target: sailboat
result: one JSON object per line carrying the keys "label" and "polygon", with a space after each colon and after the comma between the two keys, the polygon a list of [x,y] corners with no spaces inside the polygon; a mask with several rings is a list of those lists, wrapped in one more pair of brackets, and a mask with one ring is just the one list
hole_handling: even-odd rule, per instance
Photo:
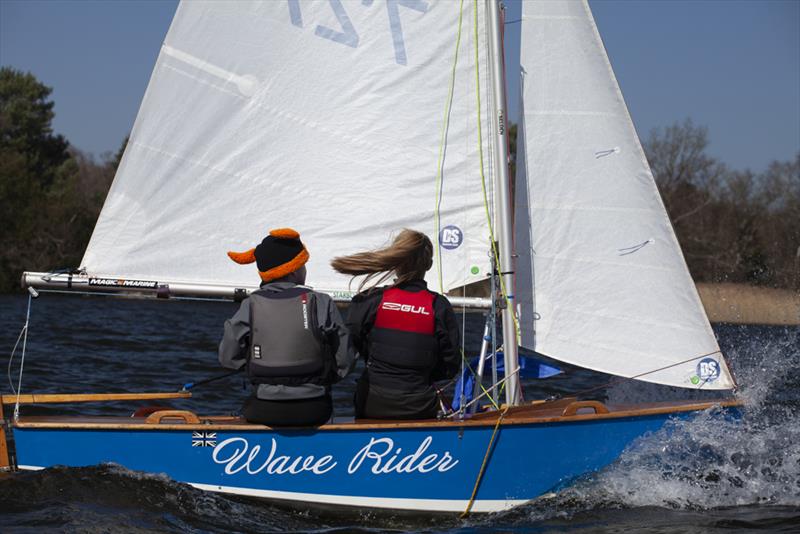
{"label": "sailboat", "polygon": [[[663,402],[624,406],[578,397],[524,401],[518,373],[518,345],[558,361],[628,379],[693,390],[731,391],[736,386],[699,300],[586,1],[528,1],[523,4],[521,26],[522,112],[514,195],[509,181],[501,9],[497,0],[382,0],[306,2],[290,0],[271,2],[181,2],[163,44],[117,174],[78,271],[59,273],[24,273],[22,282],[33,291],[128,292],[158,297],[195,296],[240,300],[257,288],[257,277],[227,260],[225,251],[246,249],[270,228],[290,225],[298,229],[311,252],[307,282],[344,303],[353,295],[349,280],[328,267],[332,256],[385,244],[393,231],[406,226],[425,232],[438,246],[428,286],[447,293],[456,309],[487,309],[502,322],[504,376],[488,384],[493,351],[484,346],[476,371],[476,398],[436,421],[335,420],[318,428],[282,429],[250,424],[236,417],[164,409],[142,417],[28,416],[23,406],[31,403],[190,397],[190,393],[4,394],[1,405],[12,406],[13,455],[7,452],[5,434],[0,434],[0,465],[27,470],[115,462],[133,470],[160,473],[202,489],[286,501],[350,507],[442,512],[494,512],[517,506],[613,462],[630,443],[673,418],[688,418],[713,407],[735,413],[738,400]],[[470,296],[465,287],[491,280],[492,298]],[[493,399],[496,407],[475,410],[480,400]]]}

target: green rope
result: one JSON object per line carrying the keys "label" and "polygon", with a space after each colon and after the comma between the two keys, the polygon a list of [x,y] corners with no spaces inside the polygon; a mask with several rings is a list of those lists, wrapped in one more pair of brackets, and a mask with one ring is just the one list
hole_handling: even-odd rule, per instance
{"label": "green rope", "polygon": [[[478,40],[479,36],[478,27],[478,13],[477,0],[474,0],[474,42],[475,62],[476,92],[478,123],[478,145],[480,164],[480,171],[484,201],[485,212],[490,235],[492,250],[495,259],[495,263],[499,268],[501,265],[495,239],[489,206],[484,169],[483,149],[482,140],[481,103],[479,66],[479,51]],[[508,292],[505,286],[504,277],[499,275],[501,290],[501,294],[509,307],[512,305],[508,296]],[[515,334],[515,341],[519,341],[520,326],[515,312],[512,308],[512,316],[514,320]]]}
{"label": "green rope", "polygon": [[436,252],[437,270],[440,293],[444,293],[442,274],[441,245],[438,238],[440,231],[440,209],[442,182],[442,173],[444,150],[446,142],[446,134],[448,127],[452,104],[458,59],[462,30],[463,6],[464,0],[461,0],[459,15],[457,36],[452,68],[450,83],[440,135],[440,142],[437,165],[435,205],[434,215],[435,223],[435,234],[437,242]]}
{"label": "green rope", "polygon": [[[483,394],[487,395],[487,397],[494,407],[499,410],[500,406],[496,403],[492,397],[488,395],[489,392],[482,383],[477,383]],[[462,357],[469,371],[473,376],[477,378],[477,372],[472,368],[462,349]],[[462,389],[464,386],[465,381],[462,378]],[[464,409],[461,406],[460,409]]]}
{"label": "green rope", "polygon": [[[443,160],[447,129],[451,111],[458,60],[463,23],[463,14],[464,0],[460,0],[459,15],[457,35],[447,99],[440,134],[440,143],[437,162],[436,187],[434,217],[436,237],[437,241],[436,256],[437,272],[440,292],[444,293],[442,270],[441,246],[438,237],[441,230],[440,211],[440,206],[442,191],[442,182]],[[482,130],[479,54],[479,37],[477,0],[473,0],[473,9],[474,45],[478,136],[478,146],[480,166],[480,172],[485,212],[494,256],[496,265],[500,266],[499,255],[495,242],[494,234],[489,205],[484,166]],[[500,279],[501,293],[509,306],[511,305],[502,275]],[[462,359],[471,373],[475,374],[468,361],[462,347],[461,353]],[[516,314],[512,312],[515,328],[515,338],[519,336],[519,326]],[[487,393],[486,388],[481,383],[479,386],[483,392]],[[491,399],[496,409],[500,409],[496,403]]]}

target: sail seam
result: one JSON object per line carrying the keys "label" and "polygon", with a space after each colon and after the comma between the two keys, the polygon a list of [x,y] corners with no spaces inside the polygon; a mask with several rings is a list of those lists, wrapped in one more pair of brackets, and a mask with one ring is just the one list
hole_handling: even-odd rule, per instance
{"label": "sail seam", "polygon": [[589,211],[635,213],[657,213],[658,210],[647,208],[612,207],[590,206],[584,206],[538,205],[536,207],[532,207],[530,211],[543,211],[547,210],[552,211]]}
{"label": "sail seam", "polygon": [[638,264],[632,267],[629,263],[623,262],[603,260],[591,258],[591,259],[577,257],[573,257],[561,255],[551,255],[539,253],[537,252],[535,256],[539,259],[549,259],[555,261],[564,261],[588,264],[592,264],[614,266],[624,267],[628,268],[635,267],[635,268],[650,271],[657,271],[669,273],[672,272],[672,269],[656,265]]}
{"label": "sail seam", "polygon": [[523,16],[521,20],[578,20],[581,18],[576,16],[570,15],[531,15],[529,16]]}
{"label": "sail seam", "polygon": [[536,116],[585,116],[608,117],[622,117],[622,115],[613,112],[593,111],[565,110],[543,110],[539,111],[531,111],[525,112],[525,115]]}
{"label": "sail seam", "polygon": [[[700,327],[694,328],[683,323],[673,322],[661,322],[644,320],[635,316],[627,316],[615,314],[607,314],[576,309],[565,306],[559,306],[560,312],[567,312],[579,315],[598,318],[618,320],[650,327],[660,327],[686,331],[688,332],[695,331],[701,331]],[[571,342],[572,338],[561,337],[556,335],[556,338]],[[606,348],[617,350],[623,353],[624,349],[610,346]],[[579,341],[574,342],[579,344]]]}

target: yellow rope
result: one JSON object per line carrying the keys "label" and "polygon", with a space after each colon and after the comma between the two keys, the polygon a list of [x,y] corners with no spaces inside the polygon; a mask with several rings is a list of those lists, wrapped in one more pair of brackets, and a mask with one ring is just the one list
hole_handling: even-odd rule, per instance
{"label": "yellow rope", "polygon": [[[479,51],[478,40],[479,36],[478,27],[478,15],[477,0],[474,0],[474,47],[475,57],[476,91],[478,122],[478,144],[480,164],[480,171],[484,201],[484,205],[490,236],[492,251],[495,261],[496,266],[500,269],[501,265],[494,235],[488,199],[484,169],[482,137],[480,81],[479,68]],[[506,305],[511,308],[515,331],[514,338],[518,343],[520,328],[516,313],[508,296],[508,292],[505,283],[504,278],[501,274],[499,277],[501,289],[501,294],[506,302]]]}
{"label": "yellow rope", "polygon": [[444,293],[442,274],[442,267],[439,238],[440,228],[440,205],[442,181],[442,168],[444,149],[446,142],[446,135],[452,103],[457,65],[462,31],[463,6],[464,0],[461,0],[459,15],[456,45],[453,61],[450,83],[440,135],[440,143],[437,164],[436,187],[434,218],[435,220],[435,237],[437,241],[436,253],[437,269],[440,293]]}
{"label": "yellow rope", "polygon": [[502,421],[508,410],[507,406],[500,414],[496,423],[491,437],[479,472],[469,501],[467,506],[463,513],[459,517],[464,518],[468,516],[474,502],[480,483],[482,479],[492,451],[494,442]]}
{"label": "yellow rope", "polygon": [[[444,149],[446,142],[446,134],[450,116],[458,61],[463,24],[463,14],[464,0],[460,1],[456,44],[453,59],[450,82],[440,134],[440,144],[438,153],[436,183],[434,216],[435,228],[435,236],[437,243],[435,250],[439,288],[440,293],[444,293],[442,270],[441,245],[439,241],[439,234],[441,230],[440,217],[440,206],[442,190],[442,178]],[[464,341],[465,337],[462,332],[462,344],[461,349],[462,361],[469,365],[464,352]],[[462,331],[465,324],[464,316],[462,312]]]}
{"label": "yellow rope", "polygon": [[[477,374],[475,370],[471,366],[468,360],[465,355],[462,346],[462,357],[470,373],[475,377],[477,383]],[[500,407],[490,395],[488,398],[493,405],[495,409],[499,410]],[[488,395],[489,392],[482,383],[478,383],[479,386],[483,393],[483,394]],[[462,388],[464,387],[465,381],[462,377]]]}
{"label": "yellow rope", "polygon": [[[441,197],[442,181],[442,164],[447,126],[451,109],[463,22],[463,8],[464,0],[460,1],[457,37],[452,67],[450,83],[440,135],[440,143],[437,164],[436,187],[434,218],[437,243],[436,252],[437,272],[440,292],[444,293],[440,247],[438,240],[440,231],[440,213],[439,206]],[[496,246],[488,199],[484,166],[482,131],[480,76],[479,48],[478,1],[474,0],[473,5],[474,48],[477,118],[478,149],[480,165],[479,169],[480,173],[484,206],[490,237],[491,245],[496,265],[500,267],[499,253]],[[520,326],[507,291],[503,277],[500,276],[501,293],[508,307],[512,308],[512,316],[515,330],[514,334],[515,340],[519,339]],[[462,347],[462,359],[474,374],[467,360]],[[484,386],[480,384],[481,391],[488,393]],[[495,401],[491,399],[495,407],[499,409]]]}

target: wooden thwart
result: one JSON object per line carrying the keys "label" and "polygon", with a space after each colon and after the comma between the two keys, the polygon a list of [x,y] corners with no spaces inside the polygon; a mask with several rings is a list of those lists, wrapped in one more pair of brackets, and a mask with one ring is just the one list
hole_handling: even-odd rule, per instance
{"label": "wooden thwart", "polygon": [[[160,393],[111,393],[89,394],[24,394],[19,396],[19,404],[27,404],[66,403],[116,401],[169,399],[184,399],[192,397],[190,392],[162,392]],[[2,395],[0,398],[0,404],[16,404],[18,396],[14,395]]]}

